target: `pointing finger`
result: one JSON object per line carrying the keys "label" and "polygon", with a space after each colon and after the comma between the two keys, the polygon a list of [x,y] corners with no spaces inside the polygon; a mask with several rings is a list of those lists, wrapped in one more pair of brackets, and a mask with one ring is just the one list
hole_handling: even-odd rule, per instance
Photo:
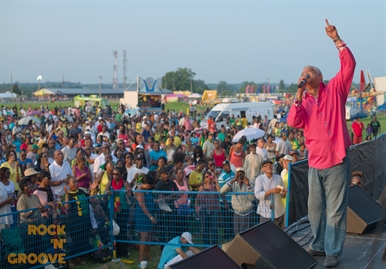
{"label": "pointing finger", "polygon": [[325,19],[326,25],[327,27],[330,26],[329,21],[328,23],[328,19]]}

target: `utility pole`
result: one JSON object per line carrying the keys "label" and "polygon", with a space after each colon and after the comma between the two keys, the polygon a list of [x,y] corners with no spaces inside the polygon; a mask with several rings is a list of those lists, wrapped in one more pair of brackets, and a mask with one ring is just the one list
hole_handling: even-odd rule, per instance
{"label": "utility pole", "polygon": [[192,80],[190,80],[190,87],[191,95],[193,93],[192,88]]}
{"label": "utility pole", "polygon": [[117,89],[118,81],[117,73],[118,69],[117,63],[118,51],[116,50],[114,51],[113,52],[114,63],[113,68],[113,82],[112,89]]}
{"label": "utility pole", "polygon": [[125,50],[123,50],[123,74],[124,78],[123,76],[124,80],[124,92],[126,89],[126,85],[127,79],[126,75],[127,67],[127,51]]}
{"label": "utility pole", "polygon": [[64,87],[64,75],[63,73],[62,80],[62,90]]}
{"label": "utility pole", "polygon": [[101,83],[102,77],[100,74],[99,79],[99,96],[101,99]]}
{"label": "utility pole", "polygon": [[13,102],[13,87],[12,74],[10,75],[11,89],[11,96]]}

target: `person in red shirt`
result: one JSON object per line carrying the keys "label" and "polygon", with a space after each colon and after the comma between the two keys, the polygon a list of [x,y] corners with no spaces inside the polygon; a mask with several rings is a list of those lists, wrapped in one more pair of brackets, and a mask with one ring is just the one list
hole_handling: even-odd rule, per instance
{"label": "person in red shirt", "polygon": [[207,121],[208,127],[209,128],[214,122],[213,118],[211,115]]}
{"label": "person in red shirt", "polygon": [[362,143],[362,132],[364,129],[364,124],[360,120],[358,116],[352,124],[353,139],[353,143],[354,145],[357,144]]}
{"label": "person in red shirt", "polygon": [[294,103],[291,107],[287,119],[288,125],[298,129],[304,129],[305,143],[309,153],[308,163],[309,167],[308,176],[309,187],[308,208],[309,218],[313,235],[313,239],[307,251],[311,256],[326,256],[324,266],[329,269],[338,265],[338,257],[341,256],[346,235],[347,200],[350,176],[349,171],[349,157],[346,152],[351,144],[351,140],[345,119],[345,105],[355,71],[356,61],[350,50],[340,38],[335,26],[329,24],[326,19],[326,33],[332,40],[338,50],[340,62],[340,69],[336,76],[329,81],[328,85],[323,84],[323,76],[320,70],[313,66],[305,66],[298,82],[298,89]]}
{"label": "person in red shirt", "polygon": [[20,149],[21,150],[25,149],[26,150],[28,149],[28,145],[31,143],[31,139],[30,135],[27,135],[24,141],[25,142],[21,144]]}

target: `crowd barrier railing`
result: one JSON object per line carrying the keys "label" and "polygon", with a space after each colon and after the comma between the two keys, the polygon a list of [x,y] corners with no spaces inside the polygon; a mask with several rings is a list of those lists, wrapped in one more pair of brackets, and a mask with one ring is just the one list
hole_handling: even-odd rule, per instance
{"label": "crowd barrier railing", "polygon": [[[253,192],[228,193],[224,195],[217,192],[202,192],[192,191],[188,192],[170,191],[152,191],[137,190],[132,197],[128,197],[124,191],[114,191],[115,207],[114,219],[120,228],[120,234],[114,238],[117,243],[127,244],[138,244],[165,245],[172,239],[186,231],[192,234],[194,246],[199,247],[205,247],[217,244],[219,245],[231,241],[237,233],[256,225],[263,219],[256,213],[259,203]],[[260,204],[266,204],[266,209],[259,212],[271,220],[275,205],[268,199]],[[117,200],[121,208],[117,206]],[[125,204],[124,209],[121,204]],[[232,204],[232,198],[235,199]]]}
{"label": "crowd barrier railing", "polygon": [[[134,190],[132,196],[128,196],[125,191],[114,191],[109,195],[100,195],[71,201],[61,204],[60,208],[50,208],[48,215],[40,218],[19,221],[21,213],[33,211],[40,214],[37,209],[29,209],[0,215],[0,225],[1,233],[0,254],[1,268],[14,268],[18,265],[28,268],[40,268],[50,264],[58,265],[67,262],[71,259],[99,251],[103,248],[115,249],[137,244],[166,245],[170,240],[184,232],[191,232],[193,239],[194,247],[207,247],[216,244],[220,245],[232,241],[236,234],[273,217],[275,210],[282,212],[283,204],[278,206],[267,196],[266,200],[260,201],[256,199],[254,191],[222,194],[218,192],[202,191],[197,192],[193,191],[187,192],[174,191]],[[1,224],[9,215],[16,221],[10,225]],[[119,226],[119,234],[114,235],[114,227]],[[65,209],[68,203],[70,209]],[[266,216],[264,220],[260,215]]]}
{"label": "crowd barrier railing", "polygon": [[[68,260],[101,250],[103,248],[113,248],[111,220],[108,210],[107,195],[101,195],[92,197],[65,202],[54,208],[48,207],[44,207],[49,210],[43,214],[36,208],[13,212],[0,215],[0,235],[1,239],[0,244],[0,268],[40,268],[50,264],[54,264],[58,268],[60,264],[70,263]],[[10,216],[15,221],[9,225],[4,224],[4,219]],[[21,213],[28,213],[29,217],[27,219],[21,218]],[[106,200],[106,203],[101,205],[100,201]],[[69,205],[69,209],[66,209],[66,205]]]}

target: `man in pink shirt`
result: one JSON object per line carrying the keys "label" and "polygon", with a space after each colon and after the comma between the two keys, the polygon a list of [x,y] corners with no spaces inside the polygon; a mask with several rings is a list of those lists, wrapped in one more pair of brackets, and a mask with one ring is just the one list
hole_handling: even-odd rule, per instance
{"label": "man in pink shirt", "polygon": [[184,122],[185,130],[188,131],[192,131],[193,129],[192,124],[189,118],[190,117],[186,115],[185,118]]}
{"label": "man in pink shirt", "polygon": [[326,33],[332,40],[339,52],[340,69],[336,76],[330,80],[327,86],[323,83],[323,77],[321,72],[318,68],[311,66],[306,66],[301,75],[295,101],[290,110],[287,120],[289,125],[299,129],[303,129],[306,140],[305,144],[309,152],[308,162],[309,166],[308,178],[309,186],[308,212],[314,238],[308,251],[311,256],[327,256],[323,265],[327,268],[335,267],[338,262],[338,258],[342,253],[345,238],[347,205],[347,198],[349,178],[349,162],[346,149],[352,144],[345,120],[345,105],[352,81],[356,63],[351,52],[340,38],[335,26],[329,24],[326,18]]}

